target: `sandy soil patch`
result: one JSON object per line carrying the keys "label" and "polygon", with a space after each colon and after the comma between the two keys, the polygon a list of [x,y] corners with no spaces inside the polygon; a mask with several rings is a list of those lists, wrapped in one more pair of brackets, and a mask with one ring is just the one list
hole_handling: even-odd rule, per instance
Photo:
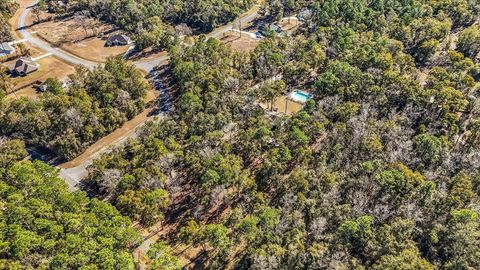
{"label": "sandy soil patch", "polygon": [[246,34],[244,33],[243,33],[240,38],[240,33],[236,32],[227,32],[221,39],[221,41],[231,46],[233,50],[242,52],[246,52],[254,50],[258,44],[258,40],[252,38]]}
{"label": "sandy soil patch", "polygon": [[[303,109],[304,105],[290,100],[285,97],[287,96],[282,96],[278,98],[277,98],[273,105],[273,112],[282,113],[289,115],[296,113]],[[265,109],[269,111],[271,110],[270,105],[265,104],[261,104],[261,106]]]}
{"label": "sandy soil patch", "polygon": [[289,17],[291,18],[285,18],[281,19],[278,25],[282,27],[283,31],[290,33],[296,30],[298,27],[300,23],[301,22],[297,19],[293,17]]}

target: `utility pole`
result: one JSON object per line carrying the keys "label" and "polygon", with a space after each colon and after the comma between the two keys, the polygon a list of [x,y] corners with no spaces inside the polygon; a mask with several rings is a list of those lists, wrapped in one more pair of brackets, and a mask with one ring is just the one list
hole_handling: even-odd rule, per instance
{"label": "utility pole", "polygon": [[242,36],[242,31],[241,20],[241,16],[239,19],[239,27],[240,39]]}

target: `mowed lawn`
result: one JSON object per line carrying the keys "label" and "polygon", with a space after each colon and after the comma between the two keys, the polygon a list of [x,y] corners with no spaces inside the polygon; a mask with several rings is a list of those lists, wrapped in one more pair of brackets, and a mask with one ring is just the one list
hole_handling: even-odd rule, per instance
{"label": "mowed lawn", "polygon": [[[40,65],[38,70],[27,75],[22,77],[18,76],[13,78],[14,88],[15,90],[19,90],[27,86],[36,81],[39,81],[43,82],[47,79],[52,77],[54,78],[58,78],[61,80],[65,79],[68,75],[74,73],[74,67],[64,62],[53,56],[48,56],[35,62]],[[6,65],[12,65],[15,61],[6,62]]]}

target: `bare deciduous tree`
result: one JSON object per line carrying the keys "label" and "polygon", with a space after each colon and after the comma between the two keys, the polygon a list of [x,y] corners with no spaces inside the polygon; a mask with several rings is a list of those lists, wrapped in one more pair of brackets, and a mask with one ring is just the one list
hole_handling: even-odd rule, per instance
{"label": "bare deciduous tree", "polygon": [[39,23],[41,20],[41,10],[39,6],[37,5],[32,8],[32,12],[35,17],[35,23]]}

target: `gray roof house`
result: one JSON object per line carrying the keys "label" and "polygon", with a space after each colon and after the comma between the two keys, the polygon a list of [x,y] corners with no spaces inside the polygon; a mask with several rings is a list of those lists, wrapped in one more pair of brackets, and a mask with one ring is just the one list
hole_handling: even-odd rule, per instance
{"label": "gray roof house", "polygon": [[10,43],[6,42],[5,42],[0,44],[0,57],[3,56],[5,56],[13,54],[15,51],[15,49]]}
{"label": "gray roof house", "polygon": [[12,74],[16,74],[20,76],[25,76],[28,74],[38,70],[39,65],[33,61],[34,60],[30,57],[23,57],[19,59],[18,59],[11,68],[11,72]]}
{"label": "gray roof house", "polygon": [[107,40],[105,45],[108,46],[121,46],[128,45],[132,43],[132,41],[128,36],[124,35],[117,34],[117,35],[110,36]]}

